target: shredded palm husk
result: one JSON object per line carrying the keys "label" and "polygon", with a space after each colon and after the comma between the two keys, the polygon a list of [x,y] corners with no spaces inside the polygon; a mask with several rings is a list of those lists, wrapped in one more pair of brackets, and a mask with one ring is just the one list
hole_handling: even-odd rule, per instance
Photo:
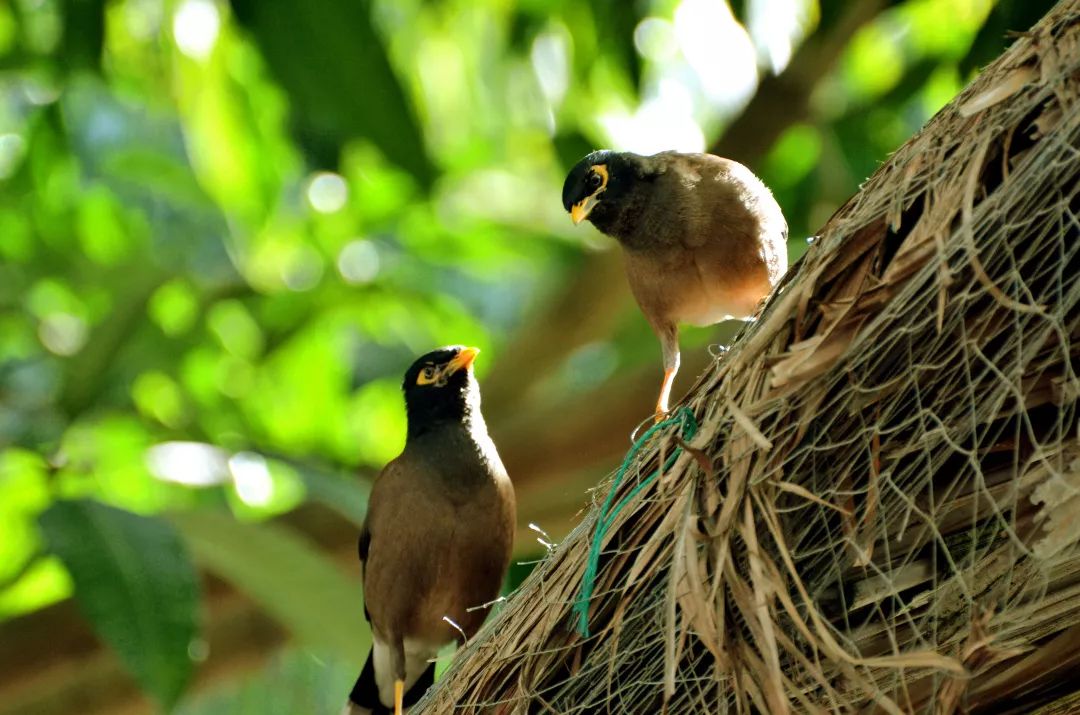
{"label": "shredded palm husk", "polygon": [[[458,658],[416,712],[572,713],[1005,712],[1047,704],[1047,713],[1080,701],[1080,449],[1076,404],[1080,388],[1074,362],[1080,355],[1080,1],[1062,2],[891,158],[829,222],[756,320],[700,380],[688,399],[700,429],[669,470],[624,507],[606,533],[589,616],[591,635],[583,639],[571,617],[596,524],[596,509],[544,560]],[[679,447],[675,428],[654,437],[619,484],[617,500]]]}

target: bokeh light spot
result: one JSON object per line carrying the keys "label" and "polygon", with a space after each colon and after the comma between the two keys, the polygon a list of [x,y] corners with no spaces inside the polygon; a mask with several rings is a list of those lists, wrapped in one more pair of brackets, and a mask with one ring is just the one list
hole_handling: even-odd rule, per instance
{"label": "bokeh light spot", "polygon": [[664,19],[655,17],[648,17],[640,22],[634,30],[633,38],[636,50],[644,57],[655,62],[662,62],[671,58],[678,52],[678,43],[672,23]]}
{"label": "bokeh light spot", "polygon": [[317,286],[321,279],[324,271],[323,258],[313,247],[306,245],[300,245],[293,251],[287,264],[283,265],[281,271],[281,279],[290,290],[297,292],[307,291]]}
{"label": "bokeh light spot", "polygon": [[228,476],[226,453],[218,447],[198,442],[173,441],[159,444],[149,448],[144,459],[151,474],[161,480],[192,486],[209,486],[223,482]]}
{"label": "bokeh light spot", "polygon": [[337,267],[340,274],[347,283],[354,284],[362,284],[370,282],[377,276],[380,268],[380,260],[377,248],[371,241],[359,239],[351,241],[342,248],[337,259]]}
{"label": "bokeh light spot", "polygon": [[39,325],[38,334],[42,343],[47,349],[55,354],[66,357],[73,355],[79,351],[86,342],[88,330],[86,323],[82,318],[68,313],[56,312],[45,316]]}
{"label": "bokeh light spot", "polygon": [[560,104],[565,95],[569,85],[569,42],[566,32],[547,31],[538,35],[533,42],[530,55],[533,68],[545,96],[552,105]]}
{"label": "bokeh light spot", "polygon": [[240,452],[231,457],[228,461],[228,466],[233,478],[237,494],[242,501],[251,506],[265,506],[270,502],[273,496],[273,481],[266,460],[261,455],[250,452]]}
{"label": "bokeh light spot", "polygon": [[173,17],[173,36],[180,51],[185,55],[196,60],[205,60],[211,53],[216,43],[220,28],[220,17],[216,5],[210,0],[184,0]]}
{"label": "bokeh light spot", "polygon": [[307,191],[307,199],[315,211],[322,213],[333,213],[342,209],[348,198],[348,188],[344,179],[339,174],[328,172],[320,172],[313,177],[309,183]]}

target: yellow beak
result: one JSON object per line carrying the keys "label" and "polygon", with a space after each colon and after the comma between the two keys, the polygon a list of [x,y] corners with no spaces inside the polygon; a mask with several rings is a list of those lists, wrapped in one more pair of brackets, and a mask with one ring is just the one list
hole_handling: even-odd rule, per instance
{"label": "yellow beak", "polygon": [[456,356],[447,363],[446,372],[446,376],[451,375],[464,368],[467,369],[471,367],[476,357],[480,353],[480,349],[475,347],[467,347],[462,349]]}
{"label": "yellow beak", "polygon": [[575,225],[579,224],[586,219],[598,202],[598,194],[594,194],[573,205],[570,212],[572,220]]}

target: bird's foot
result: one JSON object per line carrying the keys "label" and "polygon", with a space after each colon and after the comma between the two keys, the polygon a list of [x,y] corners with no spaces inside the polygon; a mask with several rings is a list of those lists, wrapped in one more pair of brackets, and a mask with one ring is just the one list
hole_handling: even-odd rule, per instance
{"label": "bird's foot", "polygon": [[404,680],[395,680],[394,685],[394,711],[395,715],[403,715]]}
{"label": "bird's foot", "polygon": [[663,380],[655,409],[655,422],[658,423],[666,417],[669,411],[669,401],[671,388],[676,372],[677,367],[667,367],[665,371]]}

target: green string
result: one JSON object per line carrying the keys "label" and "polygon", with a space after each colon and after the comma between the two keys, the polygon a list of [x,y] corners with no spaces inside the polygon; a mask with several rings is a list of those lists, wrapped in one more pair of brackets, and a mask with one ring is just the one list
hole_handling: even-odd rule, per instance
{"label": "green string", "polygon": [[594,590],[602,544],[605,535],[622,509],[662,473],[670,468],[682,450],[677,446],[663,465],[643,480],[612,508],[612,504],[620,483],[641,449],[656,432],[677,424],[681,425],[682,439],[686,441],[692,439],[698,428],[693,411],[684,406],[673,415],[653,425],[633,443],[615,476],[609,492],[601,507],[592,541],[584,574],[579,598],[575,602],[571,610],[577,615],[578,629],[583,637],[589,637],[588,619],[590,602]]}

